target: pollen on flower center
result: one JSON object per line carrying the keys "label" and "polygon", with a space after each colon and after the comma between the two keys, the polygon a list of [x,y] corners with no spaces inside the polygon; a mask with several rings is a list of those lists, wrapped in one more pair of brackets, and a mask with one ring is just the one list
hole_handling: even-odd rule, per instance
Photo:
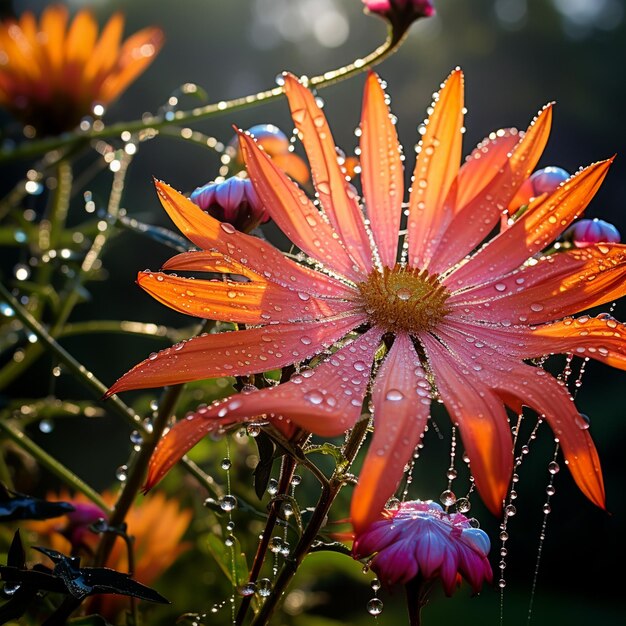
{"label": "pollen on flower center", "polygon": [[371,323],[385,329],[389,332],[408,332],[415,333],[432,329],[444,318],[448,311],[444,303],[450,294],[440,283],[437,274],[429,275],[427,271],[397,264],[393,269],[384,268],[382,272],[376,270],[371,273],[366,281],[357,284],[363,298],[366,312],[369,316]]}

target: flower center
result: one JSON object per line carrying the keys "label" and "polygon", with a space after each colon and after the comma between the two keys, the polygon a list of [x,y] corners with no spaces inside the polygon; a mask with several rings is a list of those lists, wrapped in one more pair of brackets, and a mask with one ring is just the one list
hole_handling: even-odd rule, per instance
{"label": "flower center", "polygon": [[403,332],[417,333],[430,330],[440,323],[448,312],[445,303],[450,294],[440,283],[437,274],[429,275],[427,271],[411,268],[397,264],[393,269],[384,268],[382,272],[373,271],[364,282],[357,284],[364,301],[365,309],[370,318],[371,323],[385,329],[389,332]]}

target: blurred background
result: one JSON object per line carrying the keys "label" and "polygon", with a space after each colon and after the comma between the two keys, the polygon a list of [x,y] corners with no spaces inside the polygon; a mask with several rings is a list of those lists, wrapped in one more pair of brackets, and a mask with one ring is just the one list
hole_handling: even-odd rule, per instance
{"label": "blurred background", "polygon": [[[602,217],[626,234],[626,126],[623,121],[626,93],[623,69],[626,59],[626,5],[623,0],[435,0],[437,17],[415,24],[401,49],[376,68],[387,84],[409,170],[413,167],[413,148],[433,92],[456,65],[466,74],[466,154],[492,130],[512,126],[523,129],[545,102],[556,101],[552,135],[539,166],[558,165],[569,171],[618,153],[604,185],[587,211],[587,217]],[[494,585],[472,599],[464,586],[454,599],[433,601],[424,611],[425,624],[442,624],[459,617],[464,624],[549,624],[588,625],[591,620],[608,625],[624,623],[626,605],[620,573],[626,554],[625,423],[624,396],[626,373],[590,362],[576,403],[591,419],[591,430],[603,463],[609,512],[598,511],[579,493],[567,471],[557,474],[530,620],[528,614],[553,443],[545,425],[520,471],[516,516],[509,519],[505,577],[508,582],[502,597]],[[159,25],[165,32],[166,44],[152,65],[105,114],[107,123],[138,119],[146,112],[156,112],[183,83],[197,83],[213,103],[271,88],[282,70],[312,76],[345,64],[372,51],[386,37],[384,21],[363,14],[361,0],[178,0],[172,3],[141,0],[67,1],[72,10],[91,5],[101,24],[118,8],[127,15],[126,35],[148,25]],[[102,260],[107,280],[89,285],[89,297],[75,310],[74,319],[131,319],[183,328],[190,320],[157,304],[133,283],[138,270],[159,267],[172,251],[127,231],[115,239]],[[153,175],[185,193],[217,176],[220,155],[178,139],[159,137],[142,145],[133,163],[122,202],[129,215],[151,224],[170,226],[153,190]],[[306,589],[316,601],[289,622],[305,626],[372,624],[365,606],[372,593],[359,564],[347,558],[315,554],[305,566],[294,588]],[[91,420],[61,421],[47,434],[34,427],[33,437],[97,488],[106,488],[129,453],[128,428],[113,415]],[[98,335],[89,341],[68,338],[63,345],[108,385],[151,351],[167,346],[166,341]],[[351,155],[358,142],[353,132],[359,121],[363,75],[320,91],[337,145]],[[438,417],[441,438],[431,428],[422,460],[417,464],[411,495],[435,500],[444,487],[449,442],[447,418]],[[292,128],[286,101],[282,99],[192,125],[226,144],[233,137],[232,124],[245,128],[261,123],[274,123],[289,134]],[[51,359],[45,357],[8,391],[16,397],[54,389],[57,397],[76,397],[83,393],[67,375],[50,382]],[[202,596],[220,582],[212,575],[201,573],[191,592],[175,591],[176,606],[170,616],[189,610],[205,611],[217,599]],[[386,608],[376,621],[382,626],[405,623],[402,593],[379,592]],[[493,520],[476,499],[472,512],[492,538],[492,562],[497,579],[499,520]],[[104,171],[89,186],[97,206],[105,206],[111,174]],[[37,0],[0,1],[4,14],[32,9],[38,14],[47,3]],[[27,162],[10,165],[3,175],[2,188],[9,187],[27,170]],[[17,258],[12,252],[2,254],[2,279],[10,283]],[[167,584],[179,587],[186,567],[198,568],[184,557]],[[84,218],[84,204],[79,196],[72,206],[77,222]],[[617,303],[615,317],[626,319],[626,304]],[[36,484],[41,491],[54,484],[43,475]],[[200,103],[191,97],[179,103],[184,110]],[[202,567],[216,567],[209,558]]]}

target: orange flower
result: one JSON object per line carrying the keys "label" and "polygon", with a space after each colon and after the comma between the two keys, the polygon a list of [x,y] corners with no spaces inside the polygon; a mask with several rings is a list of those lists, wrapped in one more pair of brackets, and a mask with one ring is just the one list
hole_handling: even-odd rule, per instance
{"label": "orange flower", "polygon": [[137,32],[121,44],[124,21],[123,14],[117,13],[109,20],[98,40],[98,26],[92,14],[88,9],[79,11],[67,29],[68,9],[62,5],[53,5],[45,8],[38,24],[32,12],[25,12],[18,21],[6,20],[0,24],[0,104],[10,110],[15,117],[41,134],[54,134],[73,129],[80,121],[82,117],[91,113],[94,104],[107,105],[117,98],[126,87],[146,69],[162,46],[163,34],[159,28],[150,27]]}
{"label": "orange flower", "polygon": [[[189,549],[190,543],[180,542],[192,519],[192,510],[181,509],[177,501],[167,498],[161,493],[155,493],[151,497],[139,499],[126,516],[127,533],[133,537],[135,567],[133,578],[148,586],[159,577],[176,559],[181,553]],[[100,537],[87,528],[105,514],[98,515],[97,508],[82,494],[71,497],[67,492],[50,496],[54,501],[58,499],[72,503],[76,508],[76,512],[62,518],[28,522],[27,527],[38,534],[38,542],[45,538],[47,545],[65,554],[94,552]],[[128,604],[128,598],[112,595],[93,596],[89,601],[89,609],[112,619]],[[125,542],[118,538],[106,563],[107,567],[123,572],[128,572],[128,554]],[[102,496],[107,504],[114,505],[115,495],[106,491]]]}
{"label": "orange flower", "polygon": [[[622,296],[626,291],[626,245],[603,243],[546,256],[540,253],[586,208],[606,174],[611,160],[589,165],[550,193],[537,197],[515,223],[481,245],[498,224],[503,211],[536,166],[549,136],[552,108],[544,107],[524,134],[508,129],[489,135],[460,167],[464,116],[463,74],[455,69],[437,94],[424,130],[413,176],[404,241],[400,240],[403,215],[403,158],[383,88],[373,72],[367,78],[361,122],[361,178],[364,206],[342,172],[328,124],[313,95],[291,75],[285,75],[285,91],[308,157],[320,207],[309,200],[243,132],[240,137],[249,175],[262,204],[279,227],[310,260],[298,265],[267,243],[214,220],[166,184],[156,184],[162,204],[181,231],[202,251],[179,254],[165,263],[165,269],[229,273],[245,276],[249,282],[199,280],[152,272],[139,273],[139,285],[166,305],[184,313],[254,326],[243,330],[202,336],[152,355],[119,379],[108,393],[222,376],[246,375],[308,361],[343,339],[336,352],[277,386],[238,395],[202,408],[170,430],[153,455],[147,486],[151,486],[205,434],[219,427],[264,415],[275,424],[290,422],[321,436],[339,436],[359,419],[370,380],[375,432],[353,496],[351,516],[357,534],[373,522],[401,481],[405,467],[425,430],[432,398],[441,399],[460,432],[479,494],[491,511],[499,515],[510,481],[513,463],[513,443],[505,405],[518,412],[524,404],[544,416],[558,438],[574,480],[591,501],[603,508],[605,497],[599,460],[585,420],[577,411],[567,389],[545,371],[525,361],[548,353],[571,352],[626,370],[626,327],[606,315],[595,318],[570,316]],[[388,351],[380,366],[374,362],[382,341]]]}

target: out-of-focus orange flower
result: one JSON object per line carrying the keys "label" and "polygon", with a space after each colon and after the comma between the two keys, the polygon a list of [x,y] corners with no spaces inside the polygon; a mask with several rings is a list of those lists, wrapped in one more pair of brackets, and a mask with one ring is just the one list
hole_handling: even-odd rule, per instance
{"label": "out-of-focus orange flower", "polygon": [[[191,521],[192,510],[182,509],[176,500],[166,498],[162,493],[156,492],[151,497],[139,499],[126,516],[127,534],[133,538],[134,556],[134,569],[133,578],[148,586],[154,581],[175,561],[178,556],[190,547],[190,543],[181,541]],[[37,534],[35,542],[43,543],[65,554],[76,553],[83,554],[95,551],[100,536],[90,531],[88,527],[100,517],[107,517],[104,513],[98,514],[97,508],[82,493],[71,497],[66,491],[49,497],[70,502],[76,507],[76,512],[61,518],[29,522],[26,527]],[[89,610],[112,619],[128,604],[128,598],[108,594],[88,598]],[[106,563],[107,567],[123,572],[129,571],[127,547],[122,539],[118,537]],[[113,505],[116,496],[110,492],[105,492],[102,497],[109,504]]]}
{"label": "out-of-focus orange flower", "polygon": [[68,28],[68,8],[62,5],[51,5],[44,10],[38,24],[32,12],[26,12],[17,20],[7,20],[0,23],[0,104],[7,109],[26,126],[30,127],[39,134],[56,134],[74,128],[84,116],[91,112],[94,104],[107,105],[117,98],[126,87],[142,73],[152,61],[162,46],[163,34],[159,28],[151,27],[140,30],[122,43],[121,39],[124,25],[124,16],[120,13],[113,14],[98,39],[98,26],[92,13],[87,10],[79,11]]}

